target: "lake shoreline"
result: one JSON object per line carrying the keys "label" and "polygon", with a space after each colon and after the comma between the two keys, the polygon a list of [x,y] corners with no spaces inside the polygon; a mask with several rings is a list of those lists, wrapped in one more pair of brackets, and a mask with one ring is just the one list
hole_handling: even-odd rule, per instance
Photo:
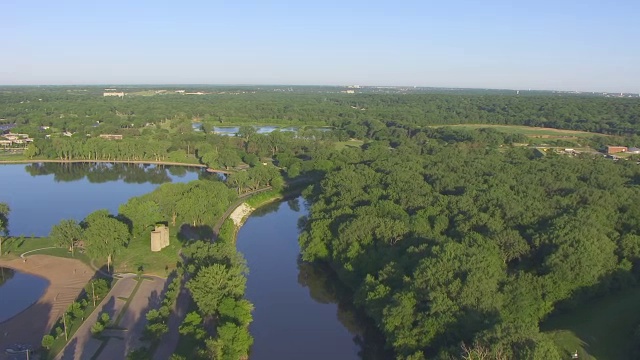
{"label": "lake shoreline", "polygon": [[137,160],[69,160],[47,159],[26,159],[22,160],[0,160],[0,164],[22,164],[45,163],[62,163],[60,164],[69,163],[112,163],[135,164],[165,165],[170,166],[181,166],[190,167],[207,168],[207,166],[203,164],[186,163],[165,161]]}
{"label": "lake shoreline", "polygon": [[73,301],[78,297],[94,274],[94,270],[90,268],[79,260],[45,255],[33,255],[27,257],[27,262],[20,258],[10,260],[0,259],[0,266],[46,279],[49,283],[42,296],[35,302],[14,316],[0,323],[0,344],[1,350],[16,343],[30,344],[35,348],[39,347],[42,337],[50,332],[57,320]]}

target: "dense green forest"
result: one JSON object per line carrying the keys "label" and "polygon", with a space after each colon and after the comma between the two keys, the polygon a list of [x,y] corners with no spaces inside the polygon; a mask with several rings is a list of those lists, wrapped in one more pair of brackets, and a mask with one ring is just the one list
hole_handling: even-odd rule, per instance
{"label": "dense green forest", "polygon": [[203,88],[207,95],[178,95],[170,91],[166,95],[147,96],[103,97],[101,87],[58,87],[26,88],[0,87],[0,116],[4,122],[20,124],[22,130],[33,133],[41,126],[50,126],[73,132],[90,133],[117,133],[138,134],[167,120],[199,120],[207,127],[229,124],[272,124],[297,126],[320,125],[336,126],[347,120],[393,121],[404,124],[421,125],[480,123],[536,126],[578,130],[618,135],[637,134],[640,129],[640,103],[637,98],[612,98],[563,94],[546,94],[522,95],[485,92],[378,93],[340,94],[338,89],[310,92],[279,92],[274,89],[246,89]]}
{"label": "dense green forest", "polygon": [[328,262],[355,293],[357,304],[363,307],[385,333],[389,345],[401,359],[443,358],[459,355],[461,342],[474,352],[489,349],[497,359],[499,354],[518,359],[563,359],[549,337],[538,329],[539,323],[555,310],[569,308],[594,296],[606,294],[637,283],[640,263],[640,227],[636,215],[640,213],[640,167],[633,162],[615,162],[591,156],[575,158],[557,155],[540,156],[530,149],[505,149],[464,141],[444,145],[420,140],[417,135],[393,148],[386,142],[374,142],[364,149],[346,149],[322,181],[306,192],[307,199],[312,203],[310,216],[303,221],[304,232],[300,238],[304,260]]}
{"label": "dense green forest", "polygon": [[[540,326],[551,315],[572,309],[592,299],[637,286],[640,275],[640,168],[635,161],[612,161],[588,152],[572,157],[513,145],[528,142],[527,136],[488,129],[473,130],[430,126],[471,123],[540,126],[587,131],[616,136],[584,138],[588,145],[597,149],[615,142],[634,146],[640,138],[640,100],[633,99],[559,95],[519,95],[474,93],[349,94],[313,92],[288,94],[263,91],[235,94],[131,96],[104,99],[96,89],[85,93],[76,89],[16,91],[6,89],[0,95],[0,117],[36,138],[26,156],[55,159],[170,160],[205,164],[212,168],[237,170],[248,164],[247,171],[233,171],[225,183],[205,179],[191,184],[163,185],[154,192],[127,202],[116,217],[103,212],[93,213],[80,225],[89,240],[100,228],[119,220],[125,228],[113,247],[100,247],[91,255],[108,259],[159,220],[173,225],[188,224],[195,228],[212,223],[238,195],[268,186],[278,188],[299,178],[315,183],[304,192],[311,213],[300,221],[302,260],[321,262],[330,267],[353,293],[355,301],[375,323],[398,359],[473,359],[483,355],[497,359],[562,359],[568,356]],[[190,356],[237,359],[246,357],[252,342],[247,330],[252,305],[243,300],[246,265],[227,241],[218,245],[196,243],[184,249],[187,286],[198,305],[183,330],[196,349]],[[328,132],[305,128],[299,132],[256,133],[253,124],[332,127]],[[237,137],[218,136],[211,128],[224,124],[242,125]],[[214,319],[216,337],[208,337],[197,331],[206,319]],[[124,134],[124,140],[104,140],[95,136],[106,133]],[[33,165],[29,171],[47,173],[46,165]],[[202,122],[204,131],[192,131],[192,121]],[[362,140],[362,145],[343,146],[348,139]],[[132,172],[131,180],[154,175]],[[212,207],[211,193],[224,200]],[[224,296],[215,300],[205,294],[214,291]],[[60,136],[59,131],[75,132],[71,137]],[[211,281],[222,285],[212,289]]]}

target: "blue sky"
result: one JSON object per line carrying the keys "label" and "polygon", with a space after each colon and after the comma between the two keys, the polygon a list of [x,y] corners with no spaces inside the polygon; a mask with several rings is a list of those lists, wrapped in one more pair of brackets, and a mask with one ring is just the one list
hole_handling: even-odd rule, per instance
{"label": "blue sky", "polygon": [[467,1],[277,1],[63,1],[0,0],[0,84],[157,84],[180,83],[235,84],[401,85],[418,86],[640,92],[640,1],[546,0],[516,2],[499,0]]}

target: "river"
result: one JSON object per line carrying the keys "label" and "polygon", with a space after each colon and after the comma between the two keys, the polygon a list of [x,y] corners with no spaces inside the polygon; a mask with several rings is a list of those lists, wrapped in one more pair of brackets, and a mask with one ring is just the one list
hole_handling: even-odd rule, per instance
{"label": "river", "polygon": [[238,233],[236,248],[245,255],[249,269],[246,296],[255,306],[253,323],[250,328],[254,341],[250,356],[251,360],[294,359],[318,360],[323,359],[381,359],[389,357],[380,350],[382,339],[371,327],[363,316],[356,311],[335,277],[328,269],[301,261],[298,240],[298,219],[308,212],[301,197],[290,201],[273,204],[257,209],[247,220]]}

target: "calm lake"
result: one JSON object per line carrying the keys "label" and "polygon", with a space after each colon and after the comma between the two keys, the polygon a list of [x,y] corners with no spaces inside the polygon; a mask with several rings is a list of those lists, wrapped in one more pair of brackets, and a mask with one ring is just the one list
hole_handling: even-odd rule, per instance
{"label": "calm lake", "polygon": [[297,220],[307,212],[304,202],[299,198],[290,201],[269,205],[256,210],[248,219],[238,233],[237,249],[245,255],[249,269],[247,288],[247,297],[255,306],[250,330],[255,340],[249,359],[304,359],[308,360],[323,359],[383,359],[389,357],[379,349],[383,342],[357,311],[351,307],[349,298],[341,298],[340,294],[346,292],[328,269],[300,261]]}
{"label": "calm lake", "polygon": [[37,301],[41,297],[48,285],[48,281],[42,278],[32,275],[19,272],[12,269],[0,267],[0,324],[19,313]]}
{"label": "calm lake", "polygon": [[9,220],[9,231],[12,236],[48,236],[52,226],[64,219],[74,219],[80,221],[90,213],[99,209],[107,209],[112,213],[117,213],[118,207],[132,197],[149,193],[162,183],[169,182],[186,182],[198,179],[199,176],[206,176],[200,168],[175,167],[137,164],[81,163],[41,163],[37,164],[0,164],[0,202],[8,203],[11,209]]}

